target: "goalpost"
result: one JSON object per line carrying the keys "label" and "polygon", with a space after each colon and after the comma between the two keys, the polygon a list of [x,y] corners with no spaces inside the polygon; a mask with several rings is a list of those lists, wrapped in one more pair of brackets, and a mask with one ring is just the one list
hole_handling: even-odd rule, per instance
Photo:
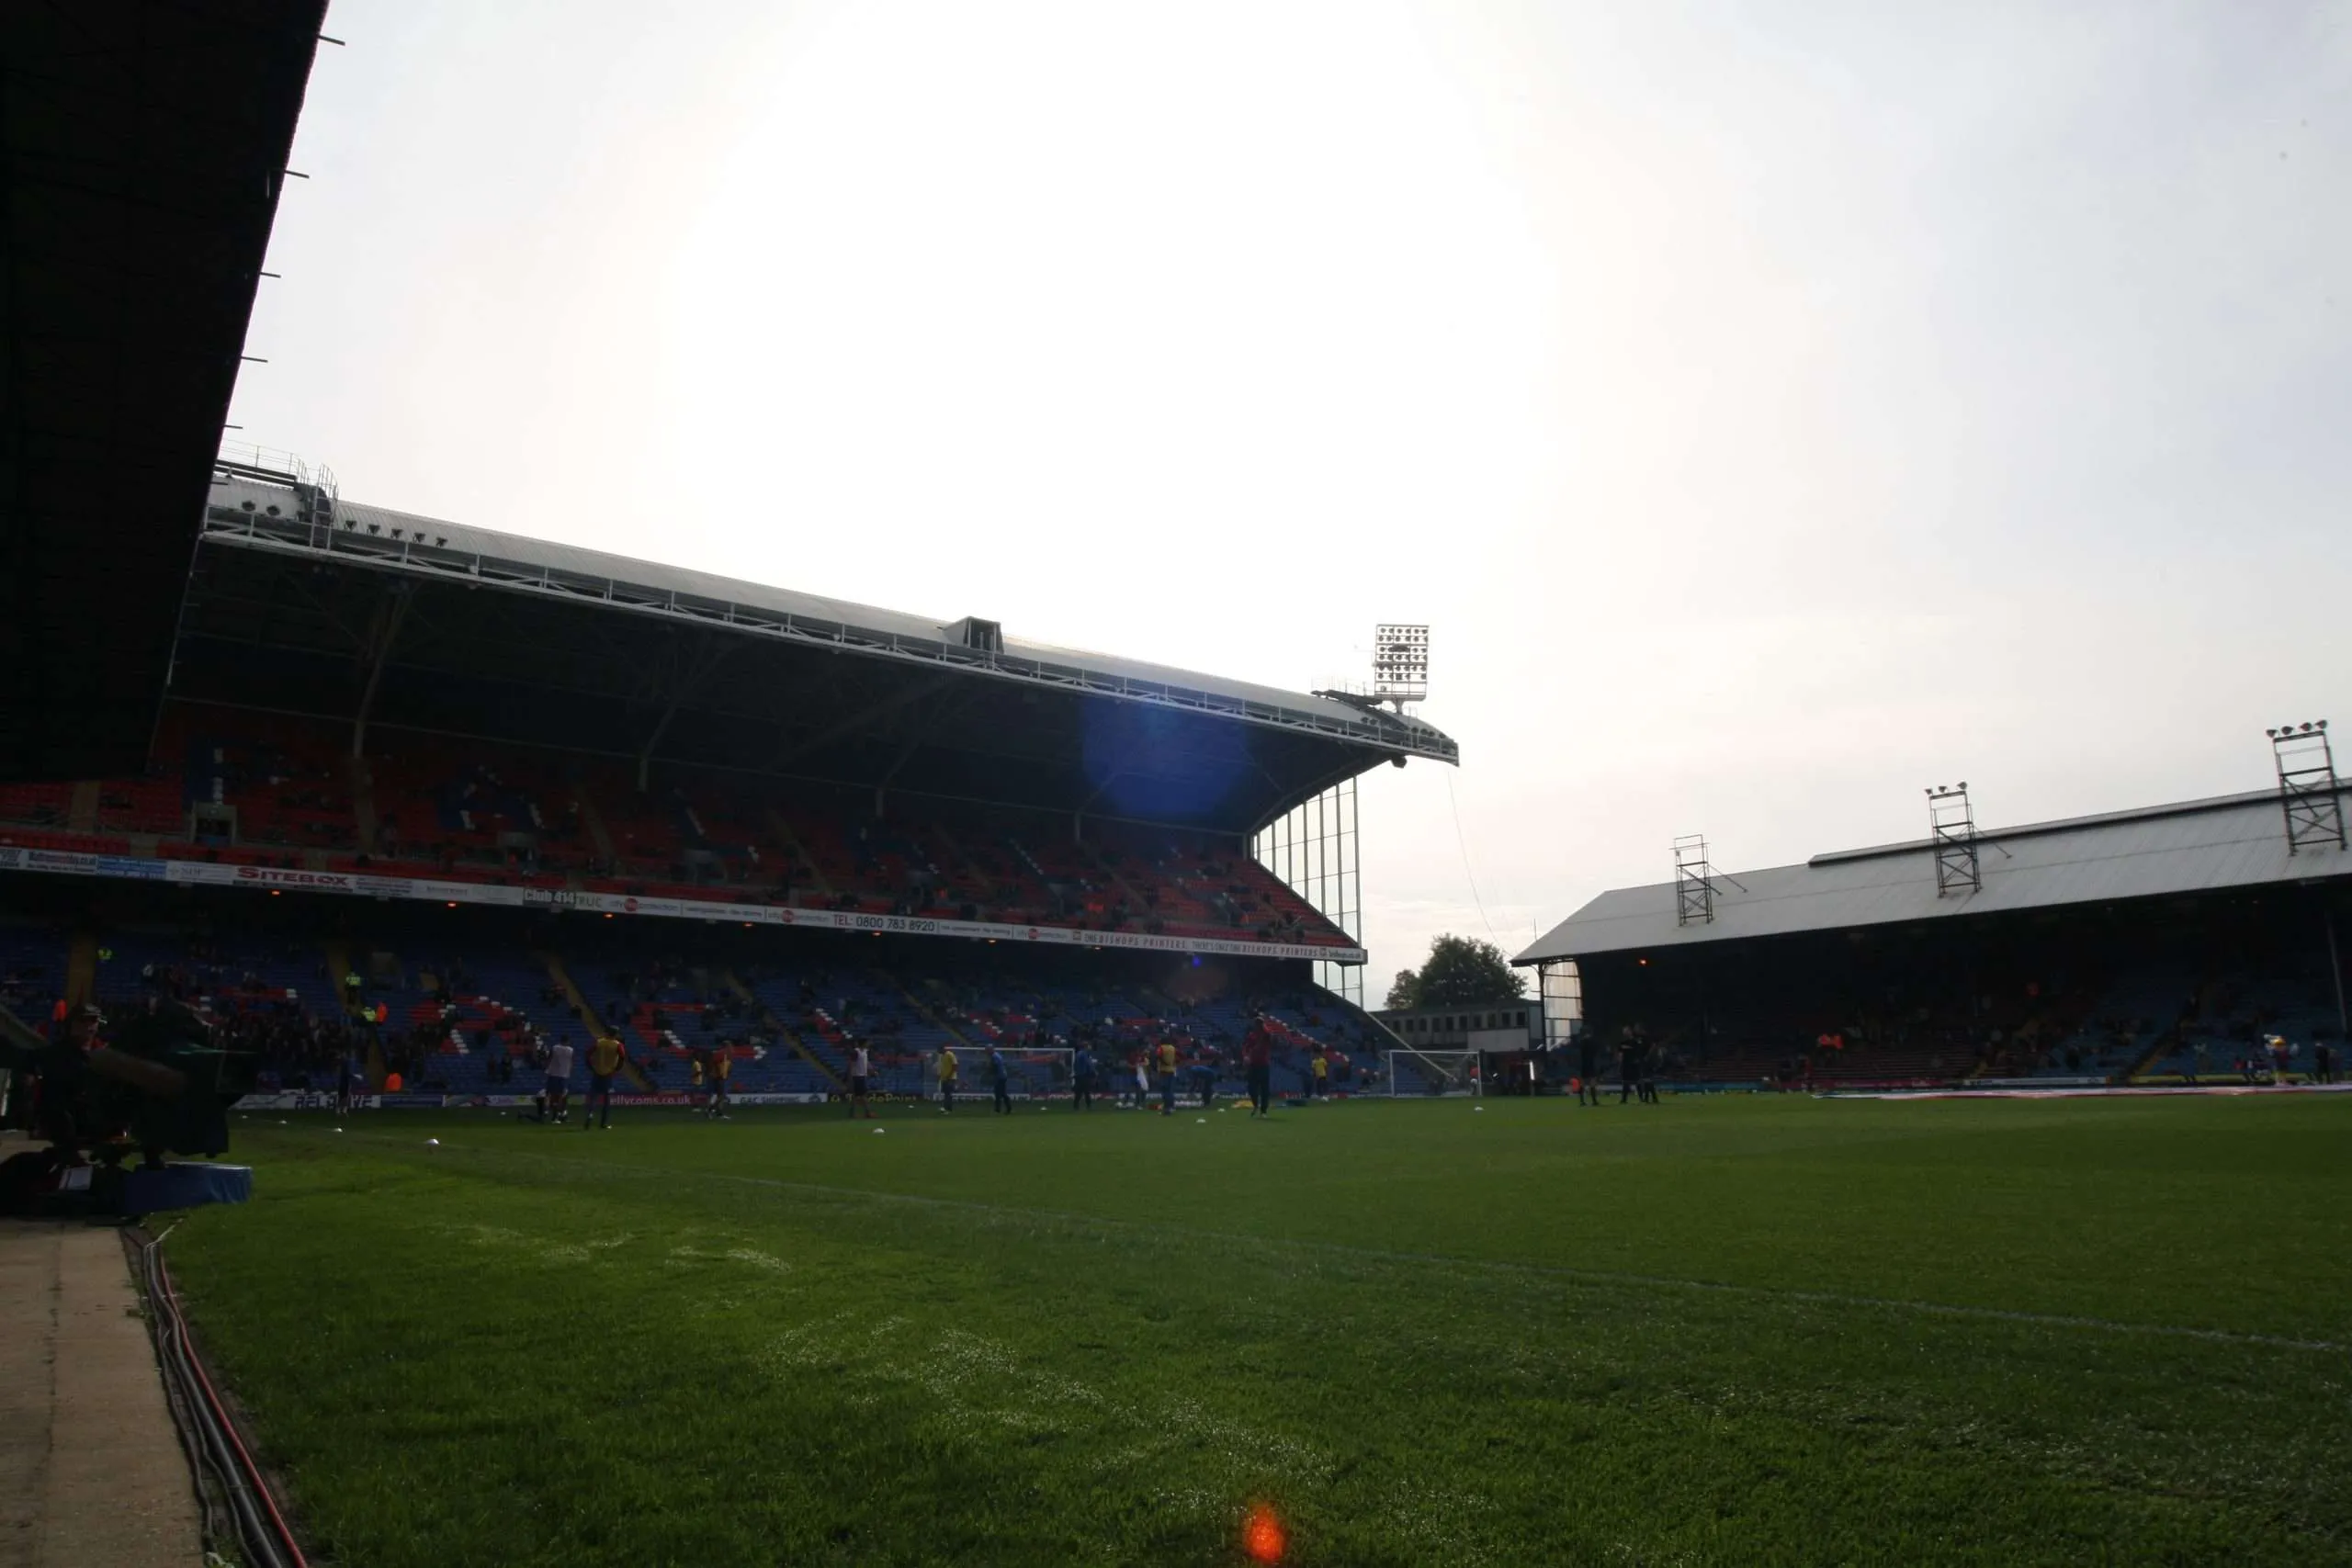
{"label": "goalpost", "polygon": [[1391,1098],[1459,1096],[1479,1097],[1481,1093],[1481,1076],[1477,1068],[1480,1053],[1468,1050],[1427,1050],[1408,1047],[1385,1052],[1389,1094]]}
{"label": "goalpost", "polygon": [[[1057,1099],[1069,1097],[1073,1090],[1072,1061],[1075,1050],[1070,1047],[998,1047],[1007,1068],[1008,1092],[1012,1099]],[[959,1100],[967,1098],[989,1099],[992,1094],[988,1045],[984,1041],[956,1047],[959,1073],[956,1093]],[[936,1089],[935,1058],[929,1064],[933,1080],[926,1089]],[[1098,1090],[1102,1087],[1098,1067]]]}

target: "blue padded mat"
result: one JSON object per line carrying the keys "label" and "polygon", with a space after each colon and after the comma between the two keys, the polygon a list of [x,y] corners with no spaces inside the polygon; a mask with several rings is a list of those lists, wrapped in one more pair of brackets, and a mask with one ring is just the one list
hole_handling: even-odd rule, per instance
{"label": "blue padded mat", "polygon": [[213,1203],[237,1203],[248,1201],[252,1191],[252,1169],[244,1166],[206,1163],[171,1163],[157,1170],[134,1169],[125,1172],[122,1206],[125,1213],[142,1213],[188,1208]]}

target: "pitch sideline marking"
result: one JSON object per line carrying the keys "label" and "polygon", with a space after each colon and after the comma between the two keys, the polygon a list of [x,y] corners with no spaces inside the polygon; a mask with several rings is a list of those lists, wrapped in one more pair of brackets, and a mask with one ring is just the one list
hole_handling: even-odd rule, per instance
{"label": "pitch sideline marking", "polygon": [[[1836,1292],[1372,1247],[1319,1240],[1263,1236],[1079,1213],[662,1166],[617,1165],[542,1151],[467,1148],[456,1152],[444,1145],[443,1155],[455,1152],[737,1184],[784,1191],[802,1191],[833,1198],[929,1207],[1023,1219],[1279,1248],[1289,1248],[1419,1266],[1477,1269],[1602,1285],[1680,1290],[1839,1306],[1914,1312],[1925,1314],[2325,1353],[2352,1352],[2352,1344],[2172,1325],[2134,1323],[2089,1316]],[[362,1134],[358,1141],[391,1145],[399,1141],[388,1134]]]}

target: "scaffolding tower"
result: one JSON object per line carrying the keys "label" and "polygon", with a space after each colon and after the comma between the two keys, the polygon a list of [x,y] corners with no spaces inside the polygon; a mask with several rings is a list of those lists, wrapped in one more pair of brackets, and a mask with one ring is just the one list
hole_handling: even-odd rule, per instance
{"label": "scaffolding tower", "polygon": [[1712,923],[1714,917],[1714,886],[1704,835],[1688,834],[1674,839],[1678,926]]}
{"label": "scaffolding tower", "polygon": [[2335,769],[2325,720],[2282,726],[2267,731],[2272,743],[2290,854],[2329,847],[2344,850],[2347,845],[2340,783]]}
{"label": "scaffolding tower", "polygon": [[1939,898],[1981,892],[1983,882],[1977,834],[1965,780],[1955,785],[1939,785],[1927,789]]}

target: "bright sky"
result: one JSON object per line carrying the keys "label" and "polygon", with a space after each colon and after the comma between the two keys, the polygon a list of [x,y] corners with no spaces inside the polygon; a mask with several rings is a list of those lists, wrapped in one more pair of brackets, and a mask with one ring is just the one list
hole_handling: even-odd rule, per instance
{"label": "bright sky", "polygon": [[2352,715],[2345,636],[2352,558],[2352,4],[1473,3],[1430,0],[865,1],[336,0],[285,197],[233,415],[245,438],[333,465],[350,498],[920,613],[998,618],[1014,634],[1301,688],[1363,675],[1374,620],[1432,623],[1432,720],[1462,742],[1463,768],[1378,769],[1363,786],[1371,999],[1442,930],[1521,944],[1605,887],[1669,876],[1674,835],[1702,830],[1732,869],[1924,832],[1923,785],[1966,777],[1990,825],[2266,786],[2266,723]]}

